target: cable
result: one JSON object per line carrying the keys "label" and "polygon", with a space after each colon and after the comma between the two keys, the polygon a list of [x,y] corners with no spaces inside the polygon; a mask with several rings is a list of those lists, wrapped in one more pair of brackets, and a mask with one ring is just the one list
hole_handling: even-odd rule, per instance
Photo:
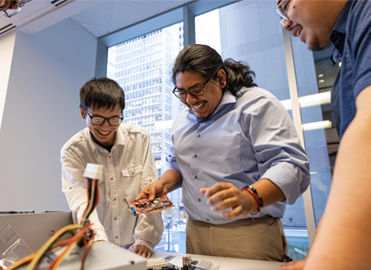
{"label": "cable", "polygon": [[[87,164],[87,168],[84,175],[87,181],[87,199],[88,203],[82,217],[79,225],[68,225],[58,231],[36,252],[16,262],[7,268],[13,270],[27,263],[29,263],[27,270],[38,270],[40,263],[48,252],[52,253],[51,250],[58,248],[65,248],[61,253],[52,260],[46,268],[46,270],[55,270],[67,254],[77,245],[81,247],[85,246],[85,249],[82,255],[81,262],[81,269],[83,270],[86,257],[92,245],[95,234],[91,228],[93,224],[90,224],[89,219],[90,214],[92,213],[98,204],[99,200],[99,196],[98,179],[89,178],[91,175],[95,175],[94,177],[102,176],[102,166],[94,164]],[[63,237],[69,233],[73,235],[69,237]]]}

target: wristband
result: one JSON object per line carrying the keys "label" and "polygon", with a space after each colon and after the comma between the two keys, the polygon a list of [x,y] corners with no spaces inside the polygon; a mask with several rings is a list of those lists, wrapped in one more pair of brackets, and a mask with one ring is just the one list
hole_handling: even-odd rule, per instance
{"label": "wristband", "polygon": [[246,186],[241,189],[241,191],[243,191],[245,190],[250,193],[253,197],[257,204],[257,209],[253,212],[250,213],[253,215],[254,215],[260,212],[260,208],[263,207],[263,200],[259,195],[256,189],[250,185],[251,186]]}

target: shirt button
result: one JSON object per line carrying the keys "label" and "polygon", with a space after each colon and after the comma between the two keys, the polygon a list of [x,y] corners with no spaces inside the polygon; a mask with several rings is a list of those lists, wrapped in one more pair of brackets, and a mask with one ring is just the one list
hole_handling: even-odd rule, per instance
{"label": "shirt button", "polygon": [[111,155],[108,157],[111,158]]}
{"label": "shirt button", "polygon": [[70,191],[72,188],[73,187],[69,187]]}
{"label": "shirt button", "polygon": [[201,202],[201,200],[202,199],[198,198],[198,202]]}
{"label": "shirt button", "polygon": [[194,157],[197,158],[197,154],[195,154]]}
{"label": "shirt button", "polygon": [[134,172],[132,172],[132,175],[134,175]]}
{"label": "shirt button", "polygon": [[118,239],[118,236],[115,236],[115,239]]}
{"label": "shirt button", "polygon": [[111,180],[113,180],[113,177],[111,177]]}
{"label": "shirt button", "polygon": [[198,139],[201,135],[199,134],[197,135]]}
{"label": "shirt button", "polygon": [[199,176],[195,175],[195,179],[198,179],[198,177]]}
{"label": "shirt button", "polygon": [[116,201],[116,198],[112,199],[115,201]]}
{"label": "shirt button", "polygon": [[114,220],[117,220],[117,217],[114,217]]}

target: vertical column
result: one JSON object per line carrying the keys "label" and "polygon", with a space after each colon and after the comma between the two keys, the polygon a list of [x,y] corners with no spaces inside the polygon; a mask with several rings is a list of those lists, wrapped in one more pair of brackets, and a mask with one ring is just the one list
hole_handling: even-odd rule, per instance
{"label": "vertical column", "polygon": [[195,16],[188,6],[184,6],[183,9],[183,21],[184,41],[184,47],[189,46],[187,45],[195,44]]}
{"label": "vertical column", "polygon": [[96,78],[105,77],[107,76],[107,72],[108,54],[108,48],[107,46],[102,40],[98,39],[97,46],[96,62],[95,71],[95,76]]}
{"label": "vertical column", "polygon": [[[289,89],[290,93],[290,97],[292,105],[292,109],[293,121],[299,137],[303,147],[305,149],[304,137],[303,134],[301,114],[298,93],[296,77],[291,40],[289,32],[283,30],[283,34],[285,53],[287,69]],[[304,207],[306,219],[308,235],[309,245],[312,245],[316,229],[315,224],[313,205],[312,198],[311,189],[310,185],[303,195]]]}

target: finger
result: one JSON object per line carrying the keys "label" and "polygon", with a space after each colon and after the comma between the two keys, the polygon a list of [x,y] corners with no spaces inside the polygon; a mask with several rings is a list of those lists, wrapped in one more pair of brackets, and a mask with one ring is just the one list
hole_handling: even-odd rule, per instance
{"label": "finger", "polygon": [[232,218],[239,217],[241,215],[242,211],[242,206],[238,206],[234,208],[233,207],[232,211],[229,211],[223,212],[219,215],[223,218]]}
{"label": "finger", "polygon": [[143,190],[135,199],[136,200],[147,198],[148,198],[148,196],[149,192],[148,192],[147,188]]}
{"label": "finger", "polygon": [[213,205],[212,204],[211,210],[214,211],[221,211],[227,209],[232,208],[232,209],[238,206],[240,206],[239,202],[234,198],[228,198],[222,201],[219,201],[219,202]]}
{"label": "finger", "polygon": [[133,246],[130,246],[129,250],[132,252],[134,252],[136,245],[131,245]]}
{"label": "finger", "polygon": [[149,249],[148,248],[147,254],[147,258],[151,258],[152,254],[152,251]]}
{"label": "finger", "polygon": [[201,188],[200,191],[201,194],[205,195],[206,193],[209,189],[210,188]]}
{"label": "finger", "polygon": [[148,188],[149,192],[149,199],[150,201],[154,200],[156,193],[156,187],[154,183],[152,186],[151,184]]}
{"label": "finger", "polygon": [[224,201],[230,198],[236,197],[235,198],[235,200],[238,199],[238,190],[230,189],[226,189],[228,190],[223,190],[219,191],[211,196],[207,202],[208,205],[213,205],[221,201]]}
{"label": "finger", "polygon": [[166,186],[164,186],[163,189],[162,194],[159,196],[166,195],[168,192],[168,190]]}
{"label": "finger", "polygon": [[143,257],[146,257],[146,253],[147,255],[146,250],[147,248],[146,247],[142,245],[138,245],[139,247],[139,249],[137,253],[139,253],[137,254]]}
{"label": "finger", "polygon": [[219,191],[230,188],[234,185],[233,184],[224,182],[220,182],[220,183],[215,184],[206,191],[205,195],[206,197],[210,197],[211,196]]}

